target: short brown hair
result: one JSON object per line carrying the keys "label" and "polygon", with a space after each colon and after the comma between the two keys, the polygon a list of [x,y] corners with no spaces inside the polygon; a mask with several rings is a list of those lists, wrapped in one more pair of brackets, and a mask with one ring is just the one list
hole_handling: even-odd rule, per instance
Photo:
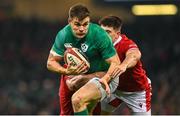
{"label": "short brown hair", "polygon": [[122,25],[122,21],[119,17],[110,15],[108,16],[106,16],[102,18],[99,20],[99,24],[105,26],[112,27],[117,30],[121,30]]}
{"label": "short brown hair", "polygon": [[90,15],[90,13],[88,9],[85,5],[81,4],[77,4],[73,6],[72,6],[69,11],[69,17],[70,19],[76,17],[80,20],[82,20]]}

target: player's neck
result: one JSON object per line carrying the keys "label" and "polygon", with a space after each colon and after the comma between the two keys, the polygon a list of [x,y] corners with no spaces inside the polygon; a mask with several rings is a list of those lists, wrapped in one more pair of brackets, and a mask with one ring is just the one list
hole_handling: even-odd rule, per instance
{"label": "player's neck", "polygon": [[121,41],[122,37],[119,35],[118,37],[114,39],[113,44],[114,46]]}

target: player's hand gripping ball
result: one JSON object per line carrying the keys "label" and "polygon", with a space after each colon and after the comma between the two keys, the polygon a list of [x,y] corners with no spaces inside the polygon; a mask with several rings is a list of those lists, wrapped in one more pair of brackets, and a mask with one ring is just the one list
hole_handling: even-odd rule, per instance
{"label": "player's hand gripping ball", "polygon": [[64,54],[64,60],[67,65],[71,65],[71,68],[77,68],[81,63],[83,60],[85,62],[85,66],[87,66],[87,68],[81,73],[85,73],[89,70],[90,66],[90,63],[89,63],[87,58],[83,52],[79,49],[78,48],[70,47],[69,49],[68,47]]}

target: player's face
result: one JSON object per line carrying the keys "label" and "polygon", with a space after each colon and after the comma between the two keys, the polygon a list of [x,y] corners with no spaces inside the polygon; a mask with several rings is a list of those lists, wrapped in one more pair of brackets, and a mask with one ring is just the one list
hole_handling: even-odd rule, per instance
{"label": "player's face", "polygon": [[113,43],[119,36],[119,34],[120,32],[116,30],[112,27],[106,26],[101,25],[102,28],[109,34],[112,39]]}
{"label": "player's face", "polygon": [[87,35],[89,25],[90,19],[91,18],[87,17],[84,19],[80,21],[79,20],[77,17],[75,17],[71,19],[70,18],[69,23],[71,26],[74,36],[80,39],[86,36],[86,33]]}

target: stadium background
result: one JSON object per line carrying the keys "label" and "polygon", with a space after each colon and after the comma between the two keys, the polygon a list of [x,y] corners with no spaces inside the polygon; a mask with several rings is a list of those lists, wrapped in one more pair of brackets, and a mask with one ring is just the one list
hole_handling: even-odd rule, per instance
{"label": "stadium background", "polygon": [[[180,77],[179,79],[180,71],[180,14],[179,10],[176,15],[150,16],[135,16],[131,11],[132,6],[135,4],[163,4],[161,3],[170,4],[168,3],[175,4],[180,11],[180,4],[179,0],[175,1],[161,0],[134,0],[119,2],[122,0],[114,0],[114,2],[99,0],[0,0],[0,114],[58,114],[59,110],[58,97],[59,79],[59,75],[53,73],[47,70],[46,63],[50,48],[54,41],[55,35],[61,28],[67,24],[68,11],[70,6],[78,2],[86,4],[91,12],[92,20],[93,22],[97,22],[100,17],[110,14],[120,16],[124,22],[122,32],[126,34],[135,41],[137,42],[142,52],[142,58],[147,74],[152,81],[153,92],[152,103],[152,114],[180,114],[180,106],[179,108],[180,100],[179,98],[180,94]],[[127,115],[129,112],[126,107],[116,112],[124,111]]]}

